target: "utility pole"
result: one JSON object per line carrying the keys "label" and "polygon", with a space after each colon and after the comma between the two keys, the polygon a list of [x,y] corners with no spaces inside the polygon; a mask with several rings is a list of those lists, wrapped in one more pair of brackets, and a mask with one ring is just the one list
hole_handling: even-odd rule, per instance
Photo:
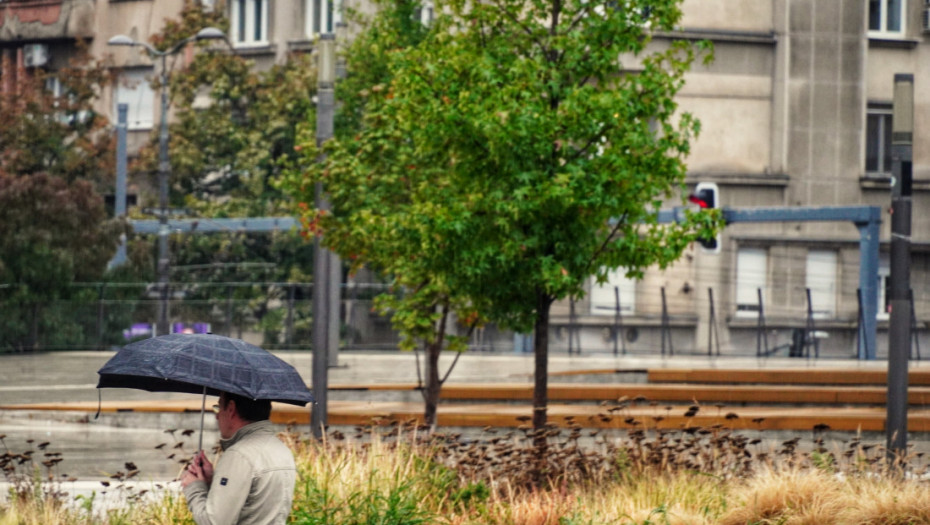
{"label": "utility pole", "polygon": [[909,299],[910,277],[912,194],[913,97],[914,89],[913,74],[895,74],[892,125],[892,212],[891,223],[890,286],[889,296],[891,309],[889,331],[889,349],[886,428],[888,460],[893,461],[904,456],[907,446],[908,372],[911,337],[911,304]]}
{"label": "utility pole", "polygon": [[[114,216],[119,219],[124,219],[126,214],[127,200],[127,143],[128,121],[128,104],[120,103],[117,107],[117,124],[116,128],[117,142],[116,165],[115,211]],[[123,232],[120,236],[120,244],[114,257],[108,264],[108,268],[115,268],[127,262],[127,236]]]}
{"label": "utility pole", "polygon": [[[314,437],[321,438],[328,420],[327,411],[328,371],[331,357],[335,357],[338,347],[340,261],[334,254],[322,246],[321,240],[317,235],[314,245],[314,267],[312,341],[313,345],[312,368],[312,382],[314,401],[311,411],[311,432]],[[335,34],[329,33],[320,35],[318,63],[317,118],[317,140],[318,146],[333,137],[335,102],[334,86],[336,73]],[[315,188],[315,207],[319,210],[327,210],[329,206],[322,183],[317,182]]]}

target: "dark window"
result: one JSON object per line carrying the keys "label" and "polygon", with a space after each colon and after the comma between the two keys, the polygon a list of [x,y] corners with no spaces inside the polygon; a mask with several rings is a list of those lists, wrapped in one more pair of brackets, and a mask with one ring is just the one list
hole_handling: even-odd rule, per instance
{"label": "dark window", "polygon": [[879,33],[903,33],[903,17],[905,0],[869,0],[869,31]]}
{"label": "dark window", "polygon": [[873,174],[891,174],[891,153],[892,119],[891,108],[870,107],[868,111],[867,118],[866,141],[866,159],[865,172]]}

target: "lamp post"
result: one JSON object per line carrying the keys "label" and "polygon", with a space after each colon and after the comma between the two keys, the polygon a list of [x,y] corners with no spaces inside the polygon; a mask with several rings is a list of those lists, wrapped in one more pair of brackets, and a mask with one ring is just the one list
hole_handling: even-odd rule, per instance
{"label": "lamp post", "polygon": [[159,206],[158,255],[157,270],[159,286],[159,304],[156,328],[157,334],[162,335],[169,333],[168,306],[168,294],[170,259],[168,240],[169,231],[168,222],[168,191],[170,168],[168,150],[168,128],[167,124],[168,108],[168,78],[167,57],[175,54],[182,50],[189,42],[197,40],[226,40],[226,34],[221,30],[210,26],[201,30],[195,35],[181,41],[167,51],[161,51],[146,43],[137,41],[125,35],[117,35],[108,40],[107,44],[113,46],[134,46],[143,47],[151,56],[159,58],[161,62],[160,83],[160,101],[159,154],[158,176],[159,186]]}
{"label": "lamp post", "polygon": [[911,323],[910,276],[912,207],[914,107],[914,76],[910,74],[895,74],[892,125],[892,199],[890,277],[889,301],[891,308],[889,326],[889,339],[887,384],[887,459],[894,464],[902,459],[907,451],[908,413],[908,372],[911,341]]}
{"label": "lamp post", "polygon": [[[312,370],[312,383],[315,402],[311,410],[311,430],[314,437],[321,438],[328,420],[327,392],[328,388],[328,366],[335,366],[334,360],[337,356],[339,328],[339,284],[341,272],[339,257],[323,247],[320,238],[316,236],[314,245],[313,319],[312,340],[313,347]],[[335,35],[331,33],[321,34],[319,41],[317,107],[317,140],[318,146],[333,137],[335,102],[334,86],[336,79]],[[322,182],[317,182],[315,188],[315,206],[321,210],[329,209]]]}

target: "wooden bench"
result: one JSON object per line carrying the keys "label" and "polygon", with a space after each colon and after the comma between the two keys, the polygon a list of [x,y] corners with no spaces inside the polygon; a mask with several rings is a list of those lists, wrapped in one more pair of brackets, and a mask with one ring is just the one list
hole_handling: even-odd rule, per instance
{"label": "wooden bench", "polygon": [[[753,404],[775,404],[882,405],[886,403],[886,386],[836,386],[768,385],[662,384],[643,384],[639,383],[607,384],[549,383],[548,396],[551,401],[565,401],[588,402],[613,401],[623,398],[632,399],[642,396],[648,401],[684,403],[695,401],[700,403]],[[441,400],[456,401],[478,401],[533,400],[533,385],[528,383],[446,383],[440,392]],[[418,391],[416,383],[387,383],[383,384],[354,384],[330,385],[330,391],[336,392],[357,391],[361,392]],[[910,387],[909,400],[911,405],[930,405],[930,387]]]}
{"label": "wooden bench", "polygon": [[[655,383],[772,384],[795,385],[887,385],[887,371],[879,369],[868,370],[852,369],[804,368],[802,369],[650,369],[647,373],[648,383]],[[930,386],[930,370],[921,369],[909,371],[909,386]]]}

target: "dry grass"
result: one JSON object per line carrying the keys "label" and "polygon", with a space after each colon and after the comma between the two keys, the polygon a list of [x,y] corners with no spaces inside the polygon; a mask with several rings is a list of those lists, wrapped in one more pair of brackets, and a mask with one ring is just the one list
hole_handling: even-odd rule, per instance
{"label": "dry grass", "polygon": [[731,492],[734,508],[720,517],[719,524],[724,525],[743,525],[749,523],[799,525],[828,523],[842,525],[897,525],[930,523],[930,488],[925,481],[906,480],[887,476],[843,476],[821,470],[793,468],[788,470],[762,472],[736,487]]}
{"label": "dry grass", "polygon": [[[299,476],[291,524],[587,525],[614,524],[625,525],[930,524],[930,492],[919,457],[909,458],[907,478],[885,467],[883,448],[864,445],[854,438],[841,450],[829,452],[818,439],[803,444],[800,438],[788,440],[771,450],[760,450],[760,443],[722,428],[685,428],[675,431],[639,429],[618,435],[584,432],[579,428],[544,430],[548,445],[544,457],[532,443],[537,434],[526,428],[511,433],[488,428],[478,439],[443,433],[428,434],[413,426],[362,427],[351,437],[335,431],[318,442],[292,432],[284,435],[298,462]],[[169,492],[152,503],[127,490],[125,507],[95,514],[55,490],[54,463],[42,465],[40,454],[8,453],[0,459],[7,480],[15,480],[12,500],[0,506],[0,525],[147,524],[159,525],[192,523],[182,497]],[[121,490],[118,478],[109,490]]]}

